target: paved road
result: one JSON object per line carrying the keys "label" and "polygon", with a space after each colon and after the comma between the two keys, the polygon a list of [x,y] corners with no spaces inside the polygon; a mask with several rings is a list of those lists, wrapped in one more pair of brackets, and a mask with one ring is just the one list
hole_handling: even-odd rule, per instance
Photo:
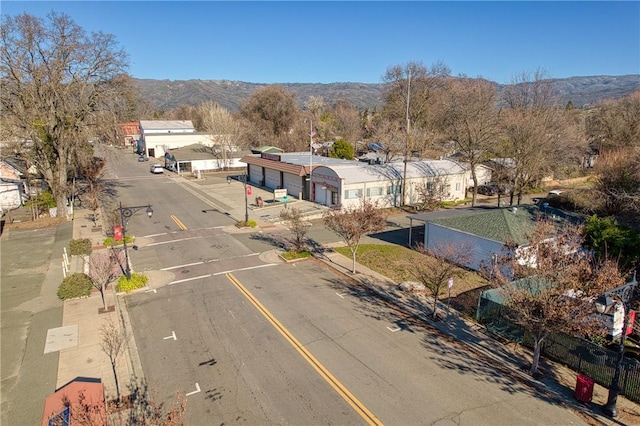
{"label": "paved road", "polygon": [[72,237],[72,221],[56,227],[34,230],[11,230],[3,232],[1,244],[1,281],[0,292],[1,310],[1,337],[2,415],[0,423],[4,425],[31,425],[40,424],[44,398],[56,390],[58,366],[58,352],[44,354],[45,341],[48,329],[60,326],[62,322],[62,302],[56,298],[56,290],[63,278],[61,265],[63,249]]}
{"label": "paved road", "polygon": [[[520,424],[538,424],[559,419],[580,423],[574,415],[541,399],[532,397],[530,389],[472,360],[465,352],[443,342],[428,331],[406,323],[404,317],[355,287],[345,286],[344,277],[313,262],[271,265],[264,253],[272,251],[288,232],[277,227],[243,233],[228,232],[233,221],[224,209],[238,207],[237,200],[228,198],[231,187],[219,182],[196,186],[164,176],[149,176],[132,166],[115,172],[120,178],[119,196],[124,203],[153,204],[154,214],[150,221],[142,212],[130,219],[129,233],[137,236],[137,249],[130,252],[135,270],[162,270],[171,276],[170,285],[153,291],[125,297],[145,374],[158,400],[171,401],[177,393],[188,394],[187,424],[228,423],[355,424],[379,421],[390,424],[448,423],[467,424],[509,424],[516,418]],[[397,215],[387,231],[368,237],[366,242],[406,243],[408,236],[406,215]],[[308,235],[322,245],[339,240],[315,219]],[[225,274],[230,272],[237,278],[236,286]],[[322,377],[336,377],[331,385]],[[262,306],[271,314],[266,319]],[[313,368],[307,359],[316,360]]]}
{"label": "paved road", "polygon": [[[234,271],[233,275],[244,291],[223,275],[174,284],[152,292],[128,296],[127,302],[146,376],[160,397],[169,399],[177,392],[193,393],[187,397],[187,424],[208,425],[212,419],[221,424],[362,424],[377,421],[384,424],[437,424],[482,425],[513,424],[515,418],[520,425],[581,423],[576,416],[536,394],[533,389],[475,360],[464,350],[383,303],[371,293],[352,285],[342,276],[313,261]],[[333,380],[331,386],[317,370],[326,371]],[[352,399],[342,397],[343,388]],[[313,359],[314,368],[306,359]],[[371,414],[362,417],[359,411]]]}

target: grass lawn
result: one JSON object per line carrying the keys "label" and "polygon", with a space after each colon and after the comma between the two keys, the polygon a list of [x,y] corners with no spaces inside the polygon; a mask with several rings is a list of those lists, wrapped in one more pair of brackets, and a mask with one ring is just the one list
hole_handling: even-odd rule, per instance
{"label": "grass lawn", "polygon": [[[408,265],[417,262],[435,262],[432,258],[405,247],[385,244],[365,244],[358,248],[356,259],[358,263],[391,279],[397,283],[404,281],[417,281],[410,273]],[[451,291],[451,306],[469,315],[473,315],[476,308],[480,291],[487,285],[486,281],[475,272],[464,270],[461,278],[455,278],[454,285]],[[351,252],[348,247],[336,247],[335,251],[351,259]],[[440,297],[446,297],[446,287],[444,292]]]}

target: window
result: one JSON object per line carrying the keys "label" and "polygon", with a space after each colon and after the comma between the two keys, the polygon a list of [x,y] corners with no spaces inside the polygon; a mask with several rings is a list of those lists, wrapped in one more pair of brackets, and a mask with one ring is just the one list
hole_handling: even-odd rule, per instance
{"label": "window", "polygon": [[382,187],[370,187],[372,188],[367,188],[367,196],[368,198],[381,196],[384,195],[384,188]]}
{"label": "window", "polygon": [[355,199],[362,198],[362,189],[351,189],[345,191],[345,199]]}
{"label": "window", "polygon": [[339,204],[338,197],[338,193],[336,192],[331,192],[331,203],[332,205],[336,205]]}
{"label": "window", "polygon": [[396,195],[401,193],[401,185],[399,184],[395,185],[391,184],[393,185],[388,186],[387,191],[388,194],[396,194]]}
{"label": "window", "polygon": [[455,186],[455,190],[458,191],[460,191],[461,187],[461,186],[460,182],[457,182]]}

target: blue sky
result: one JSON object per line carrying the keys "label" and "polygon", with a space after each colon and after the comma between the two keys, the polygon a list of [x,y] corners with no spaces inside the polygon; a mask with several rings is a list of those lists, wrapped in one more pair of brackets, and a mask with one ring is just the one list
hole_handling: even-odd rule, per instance
{"label": "blue sky", "polygon": [[483,77],[499,83],[510,83],[517,74],[543,69],[551,79],[578,76],[640,74],[640,1],[486,2],[446,2],[424,1],[397,2],[335,1],[301,2],[137,1],[20,2],[3,0],[0,6],[2,15],[14,15],[25,12],[43,17],[52,10],[69,14],[83,29],[114,34],[130,57],[129,73],[136,78],[183,80],[233,80],[256,83],[316,83],[349,82],[378,83],[388,67],[413,61],[420,62],[427,66],[439,61],[449,66],[453,75],[465,74],[471,77]]}

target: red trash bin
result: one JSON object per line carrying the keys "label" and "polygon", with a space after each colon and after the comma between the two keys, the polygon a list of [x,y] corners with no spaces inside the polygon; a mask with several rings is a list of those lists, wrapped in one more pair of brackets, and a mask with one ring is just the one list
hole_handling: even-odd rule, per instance
{"label": "red trash bin", "polygon": [[577,376],[577,380],[574,395],[577,400],[584,403],[592,402],[594,383],[594,381],[591,377],[581,374]]}

